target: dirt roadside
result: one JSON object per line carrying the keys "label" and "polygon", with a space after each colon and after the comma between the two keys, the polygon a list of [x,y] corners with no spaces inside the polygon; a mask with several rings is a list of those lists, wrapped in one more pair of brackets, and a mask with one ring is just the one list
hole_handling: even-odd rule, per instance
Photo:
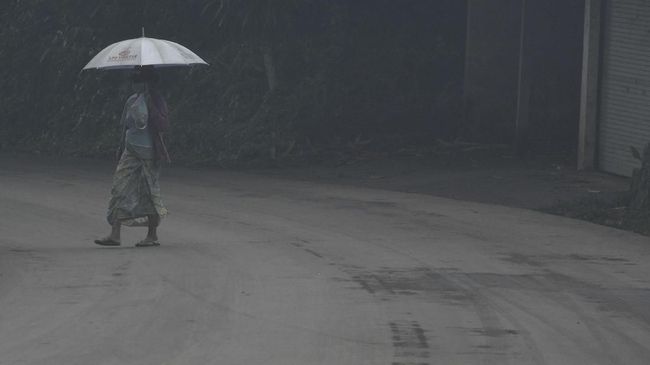
{"label": "dirt roadside", "polygon": [[617,199],[629,189],[629,179],[604,173],[578,171],[568,164],[550,160],[526,161],[504,157],[467,160],[452,164],[425,158],[396,158],[377,160],[358,161],[354,163],[337,166],[304,166],[254,170],[248,172],[279,177],[359,186],[405,192],[425,194],[454,199],[471,201],[544,211],[573,202],[588,200],[612,201]]}
{"label": "dirt roadside", "polygon": [[[0,343],[3,364],[97,364],[102,363],[203,365],[217,359],[219,364],[305,365],[310,364],[364,365],[377,364],[596,364],[600,362],[647,365],[650,358],[650,315],[648,308],[650,246],[645,237],[532,211],[351,186],[315,183],[204,168],[191,169],[174,166],[163,171],[161,192],[172,213],[161,227],[162,247],[142,250],[131,248],[145,233],[143,229],[124,229],[123,247],[101,248],[91,242],[108,229],[105,216],[113,165],[110,161],[5,159],[0,155],[0,305],[3,310]],[[364,166],[352,166],[351,172],[362,173]],[[454,181],[442,179],[441,186],[454,185]]]}
{"label": "dirt roadside", "polygon": [[[375,159],[359,159],[337,164],[320,163],[311,165],[301,164],[271,168],[237,169],[240,173],[270,176],[277,178],[366,187],[394,191],[424,194],[453,199],[543,211],[631,230],[629,227],[622,227],[617,220],[619,215],[618,204],[629,188],[629,179],[599,172],[579,172],[570,164],[557,159],[521,160],[505,156],[486,155],[455,156],[455,159],[410,156]],[[0,162],[12,160],[12,164],[31,163],[45,164],[52,167],[58,165],[92,165],[99,164],[111,168],[113,162],[84,159],[60,159],[53,157],[2,153],[0,157]],[[215,168],[197,166],[190,169],[198,170]],[[185,168],[172,165],[171,170]]]}
{"label": "dirt roadside", "polygon": [[337,165],[298,166],[256,170],[254,173],[294,179],[358,186],[404,192],[418,193],[447,198],[535,210],[587,221],[650,236],[650,217],[645,214],[628,214],[626,208],[630,179],[596,171],[577,171],[573,160],[549,156],[525,159],[518,159],[503,151],[487,151],[477,153],[435,156],[402,156],[374,159],[356,159]]}

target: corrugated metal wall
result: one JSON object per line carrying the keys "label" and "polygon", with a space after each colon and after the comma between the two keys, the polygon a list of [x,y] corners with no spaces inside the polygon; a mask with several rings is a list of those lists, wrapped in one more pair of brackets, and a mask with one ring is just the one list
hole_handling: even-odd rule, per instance
{"label": "corrugated metal wall", "polygon": [[609,0],[606,4],[600,104],[598,157],[600,169],[617,174],[629,176],[639,164],[631,155],[630,146],[634,146],[641,151],[644,145],[650,141],[650,0]]}

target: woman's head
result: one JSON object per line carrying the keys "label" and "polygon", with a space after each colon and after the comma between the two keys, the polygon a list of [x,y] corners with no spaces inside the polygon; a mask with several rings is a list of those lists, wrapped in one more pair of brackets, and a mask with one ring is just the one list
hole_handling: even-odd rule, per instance
{"label": "woman's head", "polygon": [[135,84],[141,84],[145,83],[150,84],[154,84],[158,82],[159,78],[153,67],[154,66],[143,66],[136,68],[136,70],[131,76],[131,81]]}

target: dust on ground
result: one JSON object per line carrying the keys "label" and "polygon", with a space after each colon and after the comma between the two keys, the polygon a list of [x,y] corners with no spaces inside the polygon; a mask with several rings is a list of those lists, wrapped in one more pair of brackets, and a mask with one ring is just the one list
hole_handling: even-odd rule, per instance
{"label": "dust on ground", "polygon": [[323,164],[316,166],[298,166],[255,170],[254,173],[295,179],[362,186],[366,187],[432,195],[447,198],[545,211],[552,210],[556,207],[567,207],[574,203],[589,201],[602,201],[614,205],[629,189],[629,179],[600,172],[590,171],[579,171],[569,162],[557,159],[522,160],[507,156],[488,156],[458,157],[457,161],[412,157],[395,157],[377,160],[359,160],[335,166]]}
{"label": "dust on ground", "polygon": [[378,159],[352,159],[343,163],[331,164],[307,165],[258,170],[254,173],[294,179],[361,186],[365,187],[424,194],[453,199],[536,210],[639,233],[650,236],[650,213],[640,212],[632,213],[627,211],[627,202],[630,178],[594,171],[577,171],[574,158],[551,156],[540,156],[525,159],[515,158],[512,154],[492,150],[478,153],[430,156],[394,156]]}

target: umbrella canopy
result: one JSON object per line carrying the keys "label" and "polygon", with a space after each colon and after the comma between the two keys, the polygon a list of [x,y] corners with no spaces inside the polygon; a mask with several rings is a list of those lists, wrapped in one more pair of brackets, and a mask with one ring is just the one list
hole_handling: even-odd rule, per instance
{"label": "umbrella canopy", "polygon": [[161,39],[149,38],[143,37],[121,41],[108,46],[96,55],[83,69],[129,69],[138,66],[171,67],[169,66],[187,66],[197,64],[203,64],[208,65],[205,61],[187,48],[177,43]]}

